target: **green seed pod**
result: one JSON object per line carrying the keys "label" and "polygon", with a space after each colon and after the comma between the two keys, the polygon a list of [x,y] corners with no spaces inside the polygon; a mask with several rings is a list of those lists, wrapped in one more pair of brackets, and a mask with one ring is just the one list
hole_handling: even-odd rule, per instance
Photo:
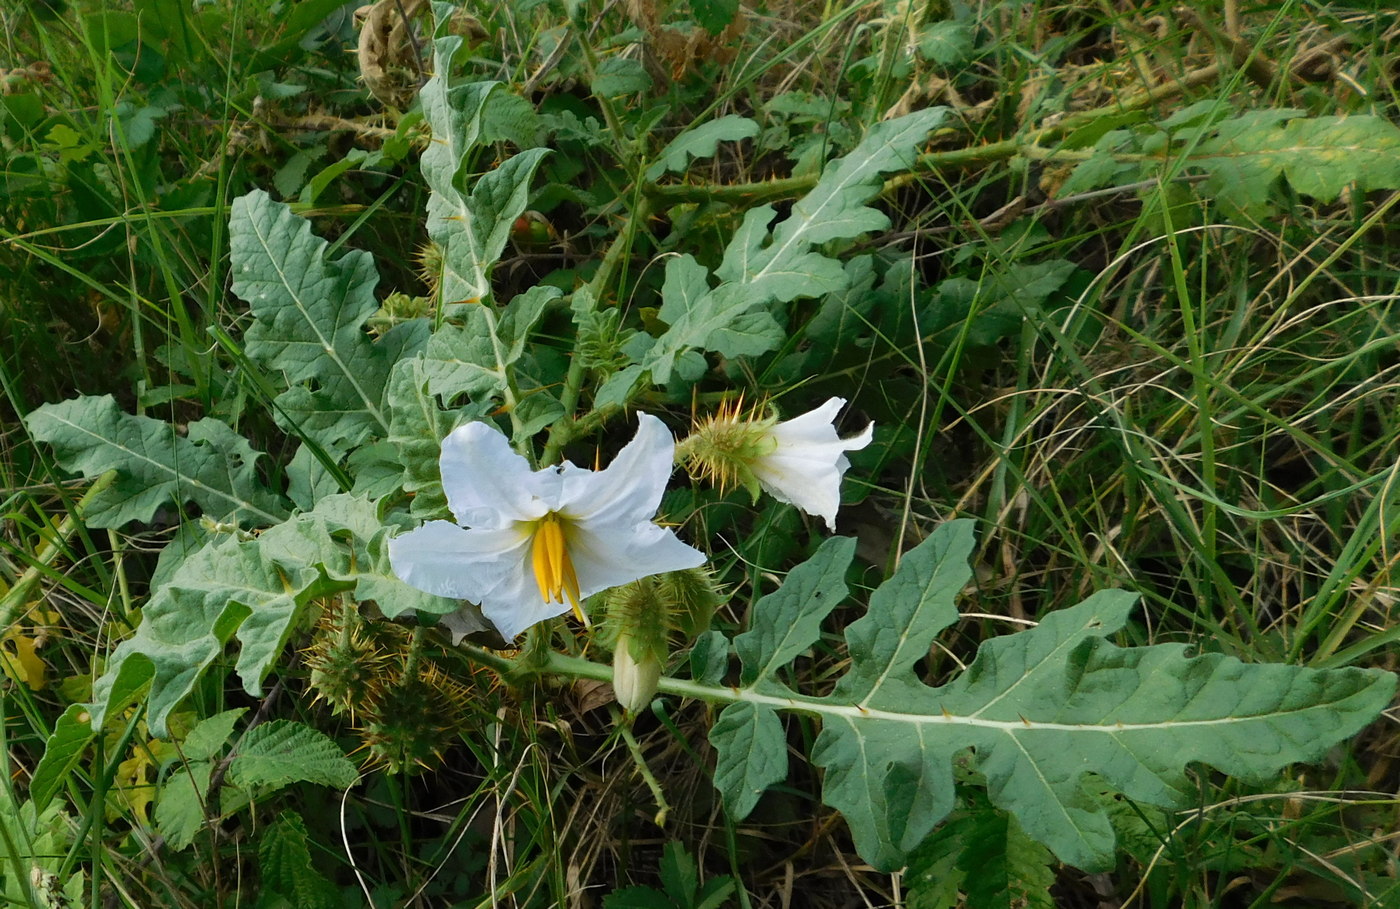
{"label": "green seed pod", "polygon": [[384,642],[375,636],[354,607],[336,601],[329,605],[306,652],[306,663],[310,670],[309,684],[317,699],[325,701],[334,715],[347,714],[352,718],[367,705],[374,701],[383,687],[389,655]]}

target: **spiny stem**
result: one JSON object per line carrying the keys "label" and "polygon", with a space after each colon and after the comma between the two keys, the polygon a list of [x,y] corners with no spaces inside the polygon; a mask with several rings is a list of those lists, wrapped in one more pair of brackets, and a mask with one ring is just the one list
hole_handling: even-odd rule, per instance
{"label": "spiny stem", "polygon": [[670,808],[659,782],[651,771],[640,746],[632,731],[630,722],[624,720],[620,710],[614,709],[612,713],[614,724],[619,731],[631,754],[638,772],[651,792],[658,808],[652,822],[658,827],[664,827]]}
{"label": "spiny stem", "polygon": [[[541,456],[540,463],[547,466],[557,461],[564,445],[574,437],[581,422],[575,416],[585,374],[585,367],[576,342],[560,398],[565,414],[551,426],[550,434]],[[597,272],[587,288],[593,307],[597,306],[624,258],[630,253],[638,227],[650,216],[651,207],[646,197],[639,194],[635,196],[632,212],[618,238],[609,248]]]}
{"label": "spiny stem", "polygon": [[[1210,65],[1186,74],[1180,79],[1125,98],[1111,105],[1070,115],[1057,123],[1034,130],[1024,135],[985,144],[924,153],[910,172],[886,181],[885,192],[921,179],[925,174],[954,168],[978,166],[1019,156],[1045,158],[1053,156],[1050,151],[1039,146],[1103,117],[1148,108],[1191,87],[1218,78],[1221,71],[1219,65]],[[644,186],[645,196],[662,208],[686,202],[718,201],[748,205],[798,196],[812,189],[818,180],[817,174],[765,181],[724,185],[692,183]],[[941,130],[944,135],[953,130]]]}

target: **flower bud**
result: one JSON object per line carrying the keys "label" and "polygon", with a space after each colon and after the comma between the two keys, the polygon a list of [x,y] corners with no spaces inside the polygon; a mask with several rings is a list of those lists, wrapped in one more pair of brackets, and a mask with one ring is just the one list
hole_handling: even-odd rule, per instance
{"label": "flower bud", "polygon": [[606,597],[606,619],[602,627],[604,639],[614,641],[613,684],[618,701],[629,714],[636,712],[649,703],[655,692],[668,651],[668,639],[671,626],[671,603],[661,598],[655,578],[647,577],[613,589]]}
{"label": "flower bud", "polygon": [[849,463],[843,452],[865,448],[873,437],[873,423],[856,436],[840,439],[832,422],[846,401],[833,397],[820,407],[792,419],[778,423],[776,416],[740,415],[738,406],[726,407],[696,427],[691,436],[677,446],[677,455],[684,458],[691,473],[709,480],[722,491],[734,485],[743,485],[756,500],[760,489],[782,502],[794,505],[806,513],[823,518],[829,530],[834,530],[836,514],[840,504],[840,483]]}
{"label": "flower bud", "polygon": [[635,715],[648,705],[656,692],[662,668],[661,662],[651,656],[638,661],[633,654],[632,639],[624,634],[619,639],[613,662],[613,688],[618,702],[627,714]]}

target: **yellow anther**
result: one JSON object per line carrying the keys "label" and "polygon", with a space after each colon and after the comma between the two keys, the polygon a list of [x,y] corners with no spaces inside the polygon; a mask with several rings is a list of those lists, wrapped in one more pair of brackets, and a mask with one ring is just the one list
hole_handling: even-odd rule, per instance
{"label": "yellow anther", "polygon": [[532,562],[535,578],[544,602],[568,602],[577,618],[586,626],[590,624],[579,603],[579,584],[567,547],[563,528],[556,514],[550,513],[540,520],[535,531],[532,553]]}

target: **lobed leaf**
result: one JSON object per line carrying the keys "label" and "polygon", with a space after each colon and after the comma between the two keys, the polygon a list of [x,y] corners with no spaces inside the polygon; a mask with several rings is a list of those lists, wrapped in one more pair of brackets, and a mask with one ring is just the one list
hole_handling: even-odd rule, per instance
{"label": "lobed leaf", "polygon": [[1400,127],[1375,115],[1306,117],[1297,109],[1272,109],[1249,111],[1233,116],[1216,101],[1207,101],[1181,110],[1163,122],[1109,131],[1099,137],[1090,156],[1080,162],[1059,189],[1062,196],[1158,175],[1163,159],[1181,157],[1186,167],[1206,173],[1201,191],[1224,204],[1225,210],[1258,218],[1276,205],[1275,189],[1281,178],[1296,192],[1325,202],[1337,199],[1349,185],[1362,191],[1400,188]]}
{"label": "lobed leaf", "polygon": [[147,722],[155,735],[165,735],[168,715],[236,636],[241,646],[235,667],[247,693],[260,696],[262,682],[284,648],[306,604],[314,597],[353,589],[359,600],[374,599],[391,618],[413,609],[439,615],[457,610],[458,603],[409,588],[390,573],[385,543],[391,528],[381,521],[373,504],[345,494],[324,498],[313,512],[303,513],[252,538],[221,534],[184,560],[144,607],[141,624],[133,635],[115,648],[101,677],[94,683],[93,727],[100,728],[109,710],[122,708],[141,687],[150,684]]}
{"label": "lobed leaf", "polygon": [[190,424],[184,437],[169,423],[120,411],[111,396],[83,397],[38,407],[24,419],[33,438],[53,445],[59,466],[92,478],[114,469],[118,474],[110,487],[90,503],[83,516],[89,527],[116,528],[133,521],[150,522],[161,506],[193,502],[208,516],[224,522],[261,526],[278,523],[288,513],[279,496],[265,487],[256,472],[256,461],[260,456],[246,440],[217,419],[206,418]]}
{"label": "lobed leaf", "polygon": [[329,260],[327,241],[312,234],[309,223],[259,190],[234,200],[231,213],[230,236],[234,293],[249,303],[254,320],[245,337],[248,357],[284,374],[289,388],[273,401],[279,424],[339,455],[372,436],[385,436],[389,426],[383,398],[392,363],[422,348],[429,330],[423,319],[402,323],[375,342],[363,329],[364,322],[380,307],[373,293],[378,277],[369,253],[353,250]]}
{"label": "lobed leaf", "polygon": [[456,417],[440,407],[436,397],[428,391],[429,377],[422,357],[397,362],[391,372],[386,398],[390,415],[390,427],[387,441],[392,445],[403,470],[401,489],[414,495],[412,509],[415,514],[446,516],[447,504],[441,485],[439,462],[441,442],[454,427]]}
{"label": "lobed leaf", "polygon": [[[846,629],[851,666],[828,697],[793,695],[773,676],[778,660],[758,660],[765,674],[745,681],[730,697],[752,706],[717,724],[711,736],[721,756],[716,780],[731,811],[749,810],[757,799],[754,786],[777,775],[736,773],[741,754],[771,752],[773,735],[757,732],[759,711],[785,709],[814,713],[823,721],[811,758],[826,770],[822,798],[845,815],[860,854],[879,869],[895,869],[953,807],[953,759],[963,751],[986,778],[991,802],[1011,814],[1026,832],[1064,861],[1090,871],[1112,867],[1114,837],[1103,802],[1084,786],[1087,773],[1139,803],[1170,807],[1188,797],[1187,768],[1195,762],[1242,778],[1264,778],[1290,762],[1316,760],[1336,741],[1356,732],[1389,703],[1396,676],[1376,669],[1317,670],[1287,665],[1248,665],[1219,653],[1188,657],[1182,645],[1119,648],[1105,639],[1123,627],[1135,597],[1123,591],[1101,591],[1077,606],[1051,614],[1034,629],[985,642],[966,671],[942,687],[929,687],[914,670],[936,634],[956,618],[953,601],[971,575],[966,562],[974,541],[970,521],[947,522],[903,559],[893,577],[874,593],[867,615]],[[803,621],[803,598],[774,596],[761,600],[753,623],[776,629]]]}
{"label": "lobed leaf", "polygon": [[753,119],[736,115],[729,115],[705,123],[681,133],[665,147],[646,171],[646,179],[655,181],[668,172],[683,173],[693,160],[715,157],[721,141],[739,141],[759,135],[759,126]]}
{"label": "lobed leaf", "polygon": [[541,147],[524,151],[478,177],[470,192],[465,188],[478,146],[484,141],[483,130],[493,94],[506,91],[499,83],[487,82],[449,87],[452,60],[462,44],[461,36],[445,35],[434,40],[434,74],[420,91],[420,101],[433,138],[421,158],[422,173],[431,190],[427,214],[427,232],[442,252],[439,299],[446,305],[490,300],[491,292],[489,274],[509,239],[511,227],[528,205],[529,183],[548,150]]}
{"label": "lobed leaf", "polygon": [[725,707],[711,730],[709,738],[717,753],[714,783],[721,793],[728,811],[734,818],[744,818],[750,813],[764,791],[770,786],[786,778],[788,770],[786,736],[776,710],[772,706],[738,702]]}
{"label": "lobed leaf", "polygon": [[[855,551],[855,538],[831,537],[826,540],[812,557],[791,571],[780,588],[764,597],[755,606],[749,630],[737,636],[733,643],[743,665],[742,682],[749,686],[771,684],[780,668],[811,647],[819,639],[821,622],[845,597],[848,591],[843,578]],[[786,691],[786,687],[779,685],[779,690]]]}
{"label": "lobed leaf", "polygon": [[1201,144],[1190,163],[1203,165],[1210,173],[1203,189],[1239,210],[1258,213],[1265,207],[1270,188],[1282,176],[1296,192],[1329,203],[1354,183],[1359,191],[1400,188],[1400,128],[1384,118],[1368,115],[1281,119],[1268,117],[1269,111],[1246,113],[1217,127],[1216,135]]}
{"label": "lobed leaf", "polygon": [[528,336],[549,302],[561,296],[562,292],[551,286],[536,286],[514,298],[498,311],[487,304],[463,308],[464,324],[460,327],[445,324],[430,339],[425,350],[422,372],[428,379],[428,391],[449,400],[463,394],[476,401],[500,396],[508,384],[508,369],[523,357]]}
{"label": "lobed leaf", "polygon": [[[789,215],[772,228],[776,212],[771,205],[756,206],[746,213],[714,274],[722,282],[711,288],[709,272],[687,254],[667,260],[659,318],[669,326],[644,353],[635,374],[619,373],[614,379],[630,388],[637,375],[646,370],[659,385],[668,382],[695,350],[711,350],[728,357],[757,355],[779,347],[786,334],[765,307],[805,297],[817,297],[843,290],[849,280],[841,263],[812,248],[834,240],[848,240],[889,225],[888,217],[865,203],[882,189],[884,173],[911,167],[929,131],[943,121],[946,108],[932,108],[875,125],[853,151],[830,166],[812,190],[794,205]],[[616,387],[599,394],[610,402],[619,396]]]}
{"label": "lobed leaf", "polygon": [[933,107],[876,124],[850,153],[829,165],[815,187],[792,207],[790,214],[773,229],[771,240],[764,246],[758,225],[772,219],[772,208],[763,205],[748,212],[744,227],[729,244],[717,275],[725,281],[737,281],[758,286],[777,283],[786,276],[802,274],[810,247],[838,239],[853,239],[865,233],[886,229],[890,222],[885,214],[864,204],[882,189],[884,173],[911,169],[929,132],[939,126],[946,117],[947,108]]}

